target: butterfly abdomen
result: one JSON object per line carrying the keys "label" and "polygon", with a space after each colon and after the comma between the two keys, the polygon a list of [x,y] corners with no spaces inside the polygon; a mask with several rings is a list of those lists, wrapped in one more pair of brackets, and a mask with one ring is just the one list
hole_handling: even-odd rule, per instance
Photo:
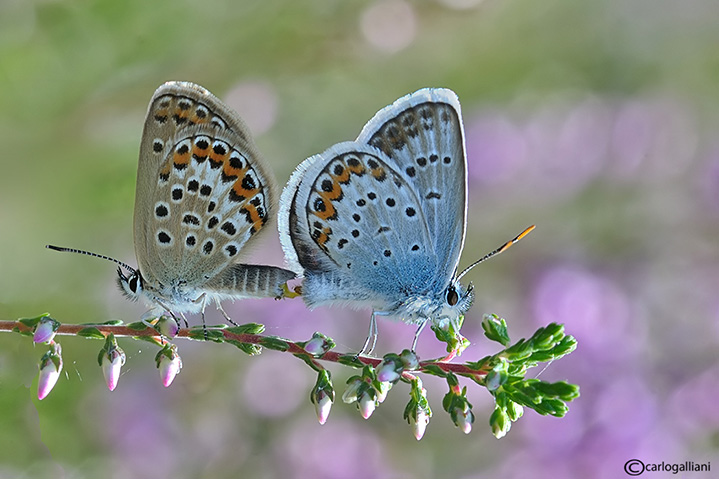
{"label": "butterfly abdomen", "polygon": [[258,297],[280,297],[282,293],[282,286],[295,277],[295,274],[287,270],[273,266],[257,265],[235,264],[228,268],[207,284],[207,288],[214,293],[223,294],[231,294],[235,296]]}

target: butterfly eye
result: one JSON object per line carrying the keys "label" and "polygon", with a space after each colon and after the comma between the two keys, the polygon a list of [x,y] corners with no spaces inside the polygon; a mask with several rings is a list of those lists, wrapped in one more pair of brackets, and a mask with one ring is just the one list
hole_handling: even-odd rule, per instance
{"label": "butterfly eye", "polygon": [[448,290],[447,295],[447,303],[451,306],[452,306],[456,305],[459,299],[458,293],[454,287],[450,287]]}
{"label": "butterfly eye", "polygon": [[133,293],[137,293],[138,285],[138,277],[137,275],[133,275],[128,281],[128,285],[130,289]]}

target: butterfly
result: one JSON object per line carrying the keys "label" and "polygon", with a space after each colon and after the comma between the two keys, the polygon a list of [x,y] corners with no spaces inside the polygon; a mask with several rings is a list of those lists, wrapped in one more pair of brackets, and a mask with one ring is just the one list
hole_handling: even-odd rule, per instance
{"label": "butterfly", "polygon": [[242,250],[265,226],[274,213],[274,182],[255,145],[245,124],[235,112],[203,87],[187,82],[167,82],[157,89],[150,102],[141,139],[134,212],[134,242],[138,266],[134,268],[113,258],[85,251],[47,245],[51,249],[81,253],[104,258],[119,264],[117,281],[120,288],[131,301],[141,299],[153,308],[150,313],[202,312],[204,317],[205,304],[212,299],[228,321],[233,322],[220,306],[221,300],[254,297],[281,297],[287,281],[295,277],[293,272],[274,266],[246,264],[239,262]]}
{"label": "butterfly", "polygon": [[[464,287],[459,281],[469,268],[458,274],[457,269],[465,238],[467,205],[467,168],[462,117],[458,97],[449,89],[425,88],[403,97],[378,112],[364,127],[356,140],[335,144],[322,153],[306,159],[294,171],[281,196],[278,217],[281,242],[289,267],[303,277],[302,296],[309,309],[324,305],[343,305],[372,308],[370,332],[360,353],[373,350],[377,336],[376,316],[393,317],[418,326],[412,350],[423,327],[428,323],[456,322],[472,305],[474,295],[472,286]],[[532,227],[474,264],[505,250],[530,231]]]}

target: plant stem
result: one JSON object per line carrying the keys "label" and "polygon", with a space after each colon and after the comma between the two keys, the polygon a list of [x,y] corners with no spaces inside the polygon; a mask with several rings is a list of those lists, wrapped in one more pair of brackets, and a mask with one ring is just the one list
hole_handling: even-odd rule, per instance
{"label": "plant stem", "polygon": [[[148,327],[141,330],[130,328],[124,325],[90,324],[68,324],[62,323],[55,335],[77,336],[82,329],[95,328],[105,336],[112,334],[116,337],[154,337],[161,343],[167,341],[155,329]],[[465,364],[445,362],[444,358],[420,361],[419,369],[413,372],[422,372],[428,365],[446,372],[452,372],[456,374],[478,378],[485,376],[489,371],[471,369]],[[261,345],[268,336],[257,334],[238,334],[222,329],[216,329],[222,333],[225,339],[244,343]],[[16,332],[26,334],[33,334],[33,329],[18,321],[0,321],[0,332]],[[322,355],[312,358],[323,361],[339,363],[353,354],[333,351],[328,351]],[[288,345],[287,353],[298,355],[309,355],[301,346],[290,340],[285,340]],[[188,339],[192,336],[197,336],[196,328],[180,328],[176,337]],[[377,366],[383,359],[359,355],[358,360],[365,365]]]}

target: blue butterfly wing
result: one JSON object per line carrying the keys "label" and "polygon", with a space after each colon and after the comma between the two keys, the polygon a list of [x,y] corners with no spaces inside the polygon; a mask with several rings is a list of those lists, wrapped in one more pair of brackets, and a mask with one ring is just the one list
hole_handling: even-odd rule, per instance
{"label": "blue butterfly wing", "polygon": [[328,302],[350,301],[364,303],[382,309],[392,309],[403,299],[426,291],[435,282],[436,267],[428,221],[422,209],[422,203],[409,183],[391,164],[391,160],[374,148],[354,142],[346,142],[335,145],[323,153],[305,160],[291,179],[281,201],[280,228],[284,247],[291,265],[306,275],[302,293],[310,306]]}
{"label": "blue butterfly wing", "polygon": [[413,188],[419,199],[430,234],[431,253],[435,256],[436,290],[442,290],[447,286],[456,270],[464,241],[466,225],[466,195],[467,187],[464,136],[460,105],[456,95],[449,89],[429,88],[420,90],[401,98],[378,112],[365,126],[357,139],[357,143],[366,143],[378,149],[391,160],[391,164]]}

